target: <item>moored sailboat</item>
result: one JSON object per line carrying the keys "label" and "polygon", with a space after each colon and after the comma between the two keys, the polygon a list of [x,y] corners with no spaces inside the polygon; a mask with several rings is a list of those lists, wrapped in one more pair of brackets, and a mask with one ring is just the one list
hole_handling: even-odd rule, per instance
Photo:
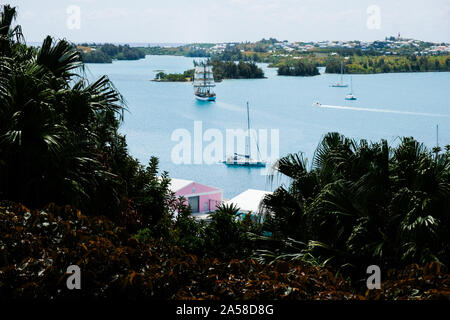
{"label": "moored sailboat", "polygon": [[343,63],[341,60],[341,71],[340,82],[335,82],[337,83],[332,84],[332,87],[348,87],[348,85],[343,83]]}
{"label": "moored sailboat", "polygon": [[[225,161],[223,161],[226,165],[231,166],[236,166],[259,167],[266,167],[266,162],[262,160],[256,159],[251,158],[251,134],[250,125],[249,108],[249,104],[247,101],[247,117],[248,131],[248,135],[246,138],[246,151],[244,155],[236,153],[232,155],[227,157]],[[258,151],[259,153],[259,148],[257,143]]]}
{"label": "moored sailboat", "polygon": [[345,100],[357,100],[356,96],[353,94],[353,90],[352,79],[351,77],[351,89],[350,93],[345,96]]}

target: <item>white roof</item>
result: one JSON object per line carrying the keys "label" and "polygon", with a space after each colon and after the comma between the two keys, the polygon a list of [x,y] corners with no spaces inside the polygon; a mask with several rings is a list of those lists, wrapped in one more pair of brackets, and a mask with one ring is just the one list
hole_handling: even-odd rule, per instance
{"label": "white roof", "polygon": [[239,207],[240,211],[244,211],[248,212],[250,211],[256,213],[259,211],[259,205],[265,196],[273,193],[267,191],[251,189],[247,190],[228,201],[227,203],[232,203]]}
{"label": "white roof", "polygon": [[207,213],[203,214],[192,214],[192,215],[195,219],[202,220],[209,220],[210,218],[210,213]]}
{"label": "white roof", "polygon": [[191,180],[179,179],[171,178],[170,189],[172,192],[176,192],[180,190],[193,183],[195,182]]}

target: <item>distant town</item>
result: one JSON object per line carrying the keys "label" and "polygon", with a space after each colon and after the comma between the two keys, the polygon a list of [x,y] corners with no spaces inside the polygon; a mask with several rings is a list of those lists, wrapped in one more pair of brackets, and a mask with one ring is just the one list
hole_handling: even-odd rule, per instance
{"label": "distant town", "polygon": [[[345,73],[364,74],[399,72],[433,72],[450,71],[450,43],[436,43],[404,38],[400,34],[383,39],[370,42],[356,40],[350,41],[288,42],[290,41],[271,38],[253,42],[208,43],[154,45],[150,44],[92,44],[84,43],[77,46],[83,57],[84,63],[111,63],[115,60],[134,60],[143,59],[147,55],[171,55],[198,58],[207,58],[212,61],[258,63],[268,63],[269,67],[278,68],[278,75],[297,76],[318,76],[317,67],[326,67],[326,73],[341,73],[341,62]],[[217,79],[242,78],[263,78],[261,71],[249,73],[222,72],[216,65],[213,72],[223,74]],[[187,70],[183,73],[170,75],[160,74],[156,80],[163,81],[186,81],[193,70]],[[246,69],[256,68],[250,64],[240,65]],[[229,65],[229,70],[234,69],[234,65]]]}
{"label": "distant town", "polygon": [[221,54],[231,47],[237,47],[243,53],[252,50],[255,52],[280,53],[285,55],[299,53],[319,52],[324,50],[337,49],[341,49],[362,50],[360,52],[381,55],[412,55],[433,55],[450,54],[450,43],[436,43],[413,39],[402,38],[399,33],[397,36],[393,36],[387,37],[383,40],[378,40],[370,42],[357,40],[349,41],[341,41],[295,42],[290,42],[287,40],[281,41],[273,38],[265,39],[255,42],[234,42],[210,44],[162,45],[154,46],[154,48],[178,49],[183,48],[189,49],[192,52],[197,52],[209,55]]}
{"label": "distant town", "polygon": [[[305,42],[291,42],[287,40],[278,40],[274,38],[265,39],[255,42],[234,42],[212,43],[178,44],[175,43],[167,44],[160,43],[156,44],[147,44],[143,43],[135,44],[128,44],[131,47],[162,49],[170,49],[182,52],[184,48],[192,52],[196,52],[203,55],[211,55],[220,54],[232,47],[238,47],[242,53],[247,52],[246,48],[253,47],[255,52],[281,53],[305,53],[319,51],[322,49],[351,49],[369,53],[375,53],[381,55],[400,55],[404,54],[425,55],[433,55],[450,54],[450,43],[435,43],[415,39],[403,38],[399,35],[387,37],[383,40],[369,41],[361,41],[357,40],[347,41],[334,41],[330,40]],[[78,46],[87,52],[95,49],[103,44],[89,44],[85,43]]]}

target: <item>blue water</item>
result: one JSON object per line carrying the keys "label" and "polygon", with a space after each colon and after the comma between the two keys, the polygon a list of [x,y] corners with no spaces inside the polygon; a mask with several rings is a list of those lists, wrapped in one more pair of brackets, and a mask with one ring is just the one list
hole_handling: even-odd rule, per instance
{"label": "blue water", "polygon": [[[276,70],[261,64],[268,79],[242,80],[226,80],[216,85],[217,101],[208,103],[195,101],[191,83],[159,83],[150,81],[160,69],[167,73],[180,72],[193,68],[192,58],[168,56],[147,56],[146,60],[132,61],[116,61],[111,64],[89,64],[87,69],[89,77],[97,77],[106,73],[126,99],[128,108],[121,130],[126,135],[131,154],[146,164],[152,154],[160,159],[160,167],[173,177],[193,180],[224,189],[224,198],[230,198],[249,188],[271,190],[284,181],[271,183],[259,169],[243,168],[231,168],[222,164],[184,165],[174,164],[171,159],[171,150],[178,143],[170,140],[174,129],[185,128],[193,134],[194,121],[203,121],[203,131],[209,128],[217,128],[225,135],[225,129],[247,128],[245,102],[250,101],[252,129],[279,129],[279,155],[301,151],[310,159],[322,136],[329,131],[337,131],[349,137],[374,141],[385,139],[392,144],[397,144],[400,136],[412,136],[430,147],[436,146],[436,125],[439,125],[439,145],[450,144],[450,73],[400,73],[369,75],[353,75],[353,91],[359,100],[347,102],[344,98],[351,88],[331,88],[330,84],[338,80],[338,76],[325,74],[313,77],[281,77],[276,75]],[[314,100],[326,105],[381,109],[393,112],[370,112],[355,110],[316,108],[311,106]],[[397,114],[396,111],[427,114]],[[351,79],[347,76],[343,80],[348,83]]]}

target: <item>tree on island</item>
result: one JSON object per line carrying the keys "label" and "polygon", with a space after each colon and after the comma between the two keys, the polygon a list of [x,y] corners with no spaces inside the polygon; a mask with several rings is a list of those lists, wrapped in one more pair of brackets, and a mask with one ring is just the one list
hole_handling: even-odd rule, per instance
{"label": "tree on island", "polygon": [[245,79],[260,78],[264,78],[264,73],[262,69],[257,66],[254,62],[246,62],[241,60],[237,63],[230,61],[222,61],[218,59],[211,59],[213,60],[208,60],[208,64],[212,65],[215,80],[219,81],[223,79]]}
{"label": "tree on island", "polygon": [[111,44],[95,45],[94,43],[92,50],[86,52],[82,52],[82,59],[84,63],[110,63],[114,60],[137,60],[145,58],[145,54],[144,51],[138,48],[133,48],[128,45],[117,45]]}
{"label": "tree on island", "polygon": [[305,63],[301,61],[297,61],[291,65],[283,65],[278,68],[278,75],[291,76],[313,76],[318,75],[320,74],[318,70],[316,65],[309,63]]}

